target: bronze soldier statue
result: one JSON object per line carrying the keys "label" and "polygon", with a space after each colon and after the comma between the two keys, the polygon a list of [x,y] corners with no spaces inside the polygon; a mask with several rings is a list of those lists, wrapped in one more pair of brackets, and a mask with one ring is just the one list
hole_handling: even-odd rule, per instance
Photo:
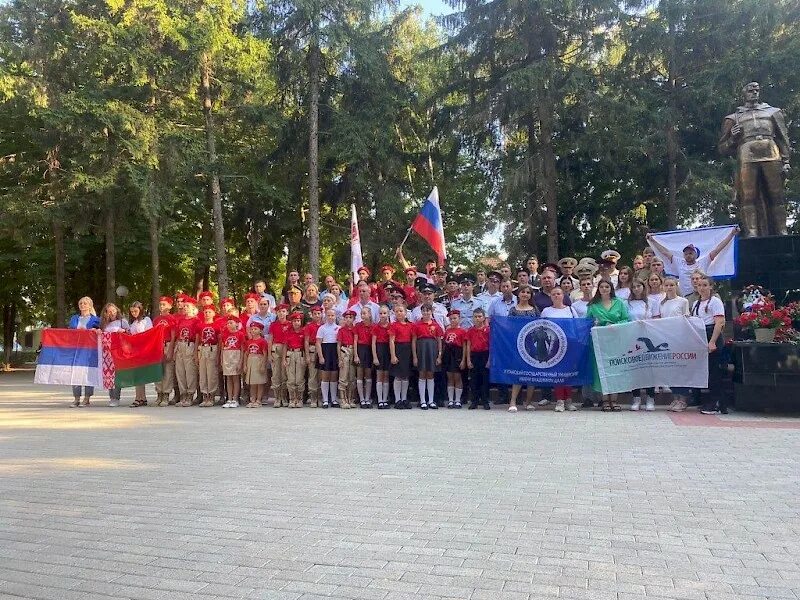
{"label": "bronze soldier statue", "polygon": [[736,112],[725,117],[718,149],[724,156],[736,153],[738,164],[736,176],[736,191],[739,208],[739,219],[746,236],[783,235],[787,233],[787,214],[785,202],[784,180],[789,168],[790,145],[783,115],[780,109],[760,102],[760,85],[756,82],[750,82],[743,89],[744,105],[737,108]]}

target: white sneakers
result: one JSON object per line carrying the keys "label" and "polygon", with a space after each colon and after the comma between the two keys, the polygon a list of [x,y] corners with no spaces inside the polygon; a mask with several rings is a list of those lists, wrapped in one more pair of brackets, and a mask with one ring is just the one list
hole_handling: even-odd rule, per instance
{"label": "white sneakers", "polygon": [[554,410],[556,412],[564,412],[565,408],[565,405],[563,400],[557,400],[556,403]]}
{"label": "white sneakers", "polygon": [[509,406],[508,411],[509,412],[517,412],[517,407],[515,406]]}
{"label": "white sneakers", "polygon": [[120,404],[120,400],[118,399],[110,399],[109,402],[109,406],[112,407],[118,407]]}
{"label": "white sneakers", "polygon": [[[649,396],[645,396],[645,411],[655,411],[655,402],[654,398]],[[630,409],[632,411],[639,411],[641,408],[642,400],[639,396],[634,396],[632,402]]]}
{"label": "white sneakers", "polygon": [[539,407],[540,406],[546,406],[548,405],[550,401],[548,399],[544,398],[538,402]]}
{"label": "white sneakers", "polygon": [[222,408],[237,408],[239,407],[239,403],[234,400],[230,400],[228,401],[222,405]]}

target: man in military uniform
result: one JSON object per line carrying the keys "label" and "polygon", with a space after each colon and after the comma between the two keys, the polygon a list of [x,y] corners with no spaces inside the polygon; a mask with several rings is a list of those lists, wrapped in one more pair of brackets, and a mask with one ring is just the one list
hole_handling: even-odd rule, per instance
{"label": "man in military uniform", "polygon": [[579,289],[579,280],[573,274],[578,262],[574,257],[564,257],[557,262],[561,276],[556,279],[559,284],[564,279],[570,279],[573,284],[573,290]]}
{"label": "man in military uniform", "polygon": [[738,165],[736,176],[736,186],[740,221],[747,236],[783,235],[787,233],[787,217],[784,188],[784,177],[788,173],[790,146],[783,114],[780,109],[760,102],[760,85],[756,82],[750,82],[743,89],[744,105],[737,108],[736,112],[726,116],[723,122],[718,148],[722,154],[729,155],[736,153]]}
{"label": "man in military uniform", "polygon": [[460,326],[465,329],[470,329],[473,325],[473,313],[475,309],[480,308],[486,309],[487,308],[481,300],[474,295],[475,283],[475,276],[469,273],[464,273],[459,277],[461,294],[451,302],[450,310],[459,310],[461,314]]}

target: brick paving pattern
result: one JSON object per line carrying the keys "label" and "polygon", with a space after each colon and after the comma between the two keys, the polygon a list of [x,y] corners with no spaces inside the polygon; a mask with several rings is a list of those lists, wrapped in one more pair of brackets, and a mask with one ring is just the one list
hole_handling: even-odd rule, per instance
{"label": "brick paving pattern", "polygon": [[[30,373],[0,376],[0,598],[190,600],[241,598],[271,600],[448,598],[478,600],[548,599],[633,600],[641,599],[724,600],[759,598],[800,599],[800,433],[797,419],[745,418],[766,427],[707,427],[696,421],[673,421],[664,410],[651,413],[456,411],[338,411],[273,409],[127,408],[133,392],[125,389],[122,408],[107,408],[105,397],[88,409],[67,409],[70,391],[32,386]],[[744,419],[740,414],[715,421]]]}

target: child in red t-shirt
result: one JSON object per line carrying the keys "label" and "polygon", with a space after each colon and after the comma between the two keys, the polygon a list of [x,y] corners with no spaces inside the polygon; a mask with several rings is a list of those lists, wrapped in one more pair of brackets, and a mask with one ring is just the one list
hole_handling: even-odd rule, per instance
{"label": "child in red t-shirt", "polygon": [[[412,336],[412,358],[414,366],[419,370],[418,386],[420,401],[420,408],[424,410],[438,408],[434,399],[434,372],[440,367],[442,360],[442,342],[443,332],[440,325],[433,318],[433,309],[431,304],[423,304],[421,308],[421,320],[414,324]],[[428,399],[426,400],[426,389]]]}
{"label": "child in red t-shirt", "polygon": [[476,308],[473,313],[473,327],[467,330],[466,339],[466,365],[470,372],[470,377],[472,397],[469,407],[470,410],[477,408],[478,404],[482,404],[484,409],[490,410],[489,395],[489,375],[488,371],[489,351],[489,328],[483,308]]}
{"label": "child in red t-shirt", "polygon": [[234,315],[227,315],[225,325],[225,329],[221,335],[220,365],[223,376],[227,394],[227,401],[223,404],[223,408],[231,408],[239,406],[238,400],[240,391],[240,379],[243,361],[242,357],[245,340],[245,333],[240,328],[240,319]]}
{"label": "child in red t-shirt", "polygon": [[307,367],[307,379],[309,407],[315,408],[319,406],[320,400],[320,388],[319,371],[316,350],[316,338],[317,332],[322,323],[322,307],[317,305],[311,308],[311,321],[304,326],[306,363]]}
{"label": "child in red t-shirt", "polygon": [[343,313],[341,326],[337,334],[337,349],[339,373],[339,394],[340,408],[345,409],[353,408],[353,389],[355,370],[353,362],[355,331],[353,323],[356,314],[353,310],[348,310]]}
{"label": "child in red t-shirt", "polygon": [[356,387],[359,398],[360,408],[372,408],[372,402],[371,398],[372,392],[372,345],[373,329],[372,312],[369,306],[361,307],[361,321],[354,326],[355,349],[354,360],[356,367]]}
{"label": "child in red t-shirt", "polygon": [[389,394],[389,371],[391,364],[391,359],[389,349],[389,329],[391,325],[388,306],[382,305],[379,310],[379,322],[372,327],[372,354],[373,364],[376,369],[376,379],[377,405],[378,409],[386,409],[390,406],[388,400]]}
{"label": "child in red t-shirt", "polygon": [[407,399],[410,372],[411,368],[411,350],[414,325],[407,320],[407,312],[405,306],[397,304],[394,308],[396,321],[389,326],[390,373],[394,378],[395,409],[410,409],[411,407]]}
{"label": "child in red t-shirt", "polygon": [[260,408],[266,382],[267,366],[269,351],[269,344],[263,337],[264,324],[254,320],[249,325],[249,337],[244,344],[244,354],[242,364],[242,368],[244,375],[244,381],[250,388],[250,401],[247,405],[248,408]]}
{"label": "child in red t-shirt", "polygon": [[466,330],[460,327],[460,310],[453,309],[448,313],[449,325],[444,333],[443,360],[443,367],[447,375],[448,408],[461,409],[462,405],[461,401],[463,390],[462,372],[466,367],[466,361],[464,353],[464,346],[466,335]]}

